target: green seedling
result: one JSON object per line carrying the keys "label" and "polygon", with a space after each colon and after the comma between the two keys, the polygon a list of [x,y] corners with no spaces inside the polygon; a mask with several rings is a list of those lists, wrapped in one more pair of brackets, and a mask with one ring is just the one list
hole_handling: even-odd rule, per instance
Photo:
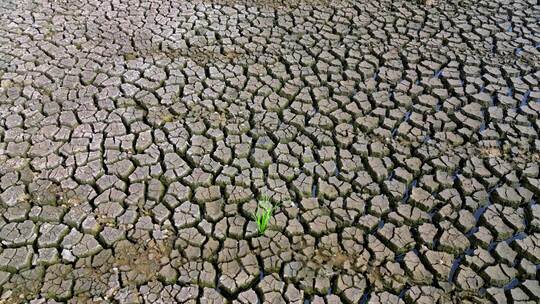
{"label": "green seedling", "polygon": [[270,220],[273,215],[273,213],[276,208],[271,202],[268,196],[263,196],[258,202],[256,213],[253,217],[257,225],[257,228],[259,235],[263,235],[267,228]]}

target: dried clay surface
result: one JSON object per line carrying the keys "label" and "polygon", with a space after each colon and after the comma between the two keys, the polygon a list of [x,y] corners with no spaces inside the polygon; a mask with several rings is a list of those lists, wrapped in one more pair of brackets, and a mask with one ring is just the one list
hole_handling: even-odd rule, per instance
{"label": "dried clay surface", "polygon": [[[477,1],[417,1],[159,0],[1,0],[0,5],[0,303],[295,303],[299,304],[378,303],[538,303],[540,258],[540,70],[540,5],[535,0]],[[260,196],[268,196],[277,207],[264,234],[260,235],[252,216]]]}

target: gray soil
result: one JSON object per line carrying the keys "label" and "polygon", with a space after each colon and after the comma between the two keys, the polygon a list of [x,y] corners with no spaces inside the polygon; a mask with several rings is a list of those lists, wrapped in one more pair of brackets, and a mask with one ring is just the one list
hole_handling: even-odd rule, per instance
{"label": "gray soil", "polygon": [[[538,303],[540,292],[540,168],[540,6],[536,0],[480,1],[440,1],[429,6],[411,1],[300,1],[38,0],[2,0],[0,8],[0,303],[314,303]],[[268,195],[278,207],[265,234],[259,237],[252,215],[262,195]]]}

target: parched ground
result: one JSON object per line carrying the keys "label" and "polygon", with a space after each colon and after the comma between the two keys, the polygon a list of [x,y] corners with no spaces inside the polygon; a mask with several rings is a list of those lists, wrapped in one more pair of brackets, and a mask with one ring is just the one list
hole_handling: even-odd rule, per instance
{"label": "parched ground", "polygon": [[[540,296],[540,138],[540,6],[536,0],[478,1],[444,1],[428,6],[410,1],[86,0],[1,0],[0,13],[0,303],[301,303],[537,303]],[[269,195],[279,207],[265,235],[259,237],[252,217],[258,196]]]}

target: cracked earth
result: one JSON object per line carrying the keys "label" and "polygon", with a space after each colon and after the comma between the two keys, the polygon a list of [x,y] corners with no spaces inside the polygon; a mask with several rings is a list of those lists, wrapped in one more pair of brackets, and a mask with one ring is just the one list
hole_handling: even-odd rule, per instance
{"label": "cracked earth", "polygon": [[[538,303],[540,292],[540,167],[540,5],[534,0],[478,1],[442,1],[428,6],[410,1],[282,1],[56,0],[2,0],[0,6],[0,303],[313,303]],[[278,207],[265,234],[259,237],[252,215],[262,195],[268,195]]]}

